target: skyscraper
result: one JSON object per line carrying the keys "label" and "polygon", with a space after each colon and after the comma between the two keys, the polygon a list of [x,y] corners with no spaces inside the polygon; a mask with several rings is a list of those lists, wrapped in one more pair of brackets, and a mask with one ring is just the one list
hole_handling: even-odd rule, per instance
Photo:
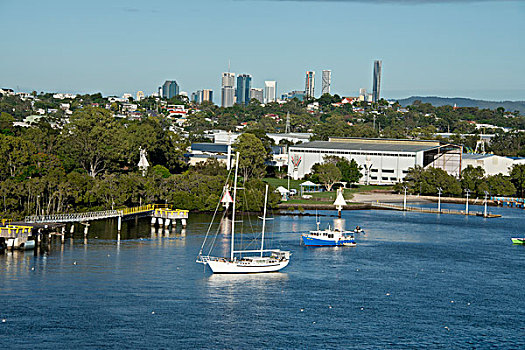
{"label": "skyscraper", "polygon": [[380,98],[380,94],[381,76],[382,61],[381,60],[378,60],[374,61],[373,82],[372,102],[378,102]]}
{"label": "skyscraper", "polygon": [[226,72],[222,73],[222,77],[221,100],[221,107],[229,107],[233,106],[234,102],[235,87],[235,73]]}
{"label": "skyscraper", "polygon": [[263,98],[263,89],[259,88],[251,88],[250,93],[250,99],[255,99],[259,101],[261,103],[263,103],[264,99]]}
{"label": "skyscraper", "polygon": [[179,94],[179,87],[176,81],[170,81],[168,80],[163,84],[162,89],[162,97],[169,99]]}
{"label": "skyscraper", "polygon": [[241,104],[248,105],[250,101],[251,79],[252,79],[250,75],[248,74],[241,74],[237,76],[236,102],[237,104]]}
{"label": "skyscraper", "polygon": [[277,93],[276,92],[276,81],[265,81],[265,97],[264,102],[266,103],[275,102],[276,100]]}
{"label": "skyscraper", "polygon": [[322,94],[330,94],[331,76],[331,70],[323,70],[322,73]]}
{"label": "skyscraper", "polygon": [[315,72],[313,71],[307,71],[306,74],[305,93],[305,98],[314,98],[315,86],[314,87],[315,81]]}
{"label": "skyscraper", "polygon": [[213,91],[209,89],[203,89],[202,92],[202,102],[206,101],[213,102]]}

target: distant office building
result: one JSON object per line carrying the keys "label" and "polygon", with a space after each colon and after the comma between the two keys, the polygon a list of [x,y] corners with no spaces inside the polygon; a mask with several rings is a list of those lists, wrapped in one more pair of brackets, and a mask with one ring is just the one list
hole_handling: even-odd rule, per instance
{"label": "distant office building", "polygon": [[191,101],[195,103],[200,104],[206,101],[213,102],[213,91],[209,89],[202,89],[204,90],[199,90],[191,94]]}
{"label": "distant office building", "polygon": [[292,91],[282,95],[281,98],[283,100],[289,100],[295,98],[296,98],[301,101],[303,101],[305,98],[305,91]]}
{"label": "distant office building", "polygon": [[276,100],[277,93],[276,92],[276,81],[265,81],[265,92],[264,90],[265,96],[264,103],[266,103],[275,102]]}
{"label": "distant office building", "polygon": [[203,89],[202,92],[202,102],[206,101],[213,102],[213,91],[210,89]]}
{"label": "distant office building", "polygon": [[235,73],[225,72],[222,75],[221,99],[221,107],[229,107],[233,106],[234,102],[235,88]]}
{"label": "distant office building", "polygon": [[251,81],[252,77],[248,74],[240,74],[237,78],[236,101],[237,104],[241,104],[248,105],[250,101]]}
{"label": "distant office building", "polygon": [[331,70],[323,70],[322,73],[322,94],[330,94],[331,76]]}
{"label": "distant office building", "polygon": [[142,101],[140,100],[144,99],[145,95],[143,91],[138,91],[136,95],[136,100],[138,101]]}
{"label": "distant office building", "polygon": [[381,60],[377,60],[375,61],[374,61],[373,82],[372,102],[378,102],[380,98],[381,73],[382,62]]}
{"label": "distant office building", "polygon": [[264,102],[263,93],[263,89],[259,88],[251,88],[250,93],[250,99],[255,99],[262,103]]}
{"label": "distant office building", "polygon": [[191,102],[199,104],[202,103],[202,90],[198,90],[198,91],[192,93],[191,96]]}
{"label": "distant office building", "polygon": [[305,97],[308,98],[313,98],[316,96],[314,95],[315,89],[315,72],[313,71],[307,71],[306,73],[305,92]]}
{"label": "distant office building", "polygon": [[169,99],[175,96],[179,95],[179,86],[176,81],[167,81],[163,84],[162,89],[162,97]]}

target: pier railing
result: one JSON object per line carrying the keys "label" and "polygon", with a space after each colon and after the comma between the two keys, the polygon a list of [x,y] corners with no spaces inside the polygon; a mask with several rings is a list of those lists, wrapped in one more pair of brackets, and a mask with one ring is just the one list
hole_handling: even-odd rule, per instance
{"label": "pier railing", "polygon": [[121,215],[119,210],[108,210],[104,211],[100,211],[80,213],[61,214],[47,215],[40,215],[28,216],[24,219],[26,223],[35,223],[58,222],[79,222],[96,220],[117,217]]}
{"label": "pier railing", "polygon": [[76,213],[45,215],[35,215],[25,217],[25,223],[58,223],[79,222],[83,222],[96,220],[134,215],[155,213],[155,216],[172,219],[188,219],[188,211],[178,209],[172,210],[170,205],[160,204],[149,204],[142,206],[112,210]]}
{"label": "pier railing", "polygon": [[[460,215],[479,216],[485,216],[484,213],[476,211],[469,211],[468,213],[464,211],[451,209],[443,209],[439,210],[434,208],[430,208],[414,207],[408,206],[404,207],[401,205],[392,204],[388,203],[383,203],[375,202],[377,203],[372,203],[372,207],[383,209],[389,209],[401,211],[409,211],[425,213],[446,214]],[[501,215],[495,214],[487,213],[486,217],[490,218],[501,217]]]}
{"label": "pier railing", "polygon": [[26,237],[30,235],[32,230],[32,226],[23,226],[13,225],[9,225],[4,227],[0,227],[0,237],[9,238],[13,238]]}

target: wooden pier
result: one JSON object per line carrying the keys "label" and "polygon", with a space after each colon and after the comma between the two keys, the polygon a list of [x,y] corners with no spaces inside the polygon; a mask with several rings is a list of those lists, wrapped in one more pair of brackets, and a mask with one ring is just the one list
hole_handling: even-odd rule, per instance
{"label": "wooden pier", "polygon": [[153,211],[152,216],[151,224],[154,225],[158,222],[159,226],[165,225],[163,226],[168,227],[172,222],[175,227],[176,224],[176,220],[180,220],[183,228],[186,227],[189,210],[185,210],[175,209],[175,210],[167,208],[158,208]]}
{"label": "wooden pier", "polygon": [[[188,210],[172,209],[167,205],[151,204],[137,207],[112,210],[78,213],[27,216],[23,222],[13,223],[7,220],[2,220],[0,226],[0,250],[8,247],[12,249],[23,248],[27,243],[27,246],[36,246],[45,239],[51,240],[52,236],[59,236],[64,244],[66,232],[66,224],[70,224],[69,232],[73,236],[75,229],[75,223],[84,225],[84,237],[86,240],[91,221],[113,218],[118,219],[117,224],[117,240],[120,241],[120,233],[122,226],[122,220],[147,216],[152,216],[152,225],[158,221],[160,226],[169,227],[171,223],[176,227],[176,221],[180,220],[183,228],[186,227],[189,212]],[[28,241],[35,241],[28,244]]]}
{"label": "wooden pier", "polygon": [[412,207],[408,206],[404,207],[401,205],[382,203],[376,202],[378,203],[371,203],[373,209],[381,209],[403,211],[408,211],[424,213],[441,214],[463,215],[470,216],[476,216],[488,218],[498,218],[502,215],[487,213],[486,216],[483,212],[471,211],[465,212],[465,211],[449,209],[442,209],[440,210],[432,208]]}

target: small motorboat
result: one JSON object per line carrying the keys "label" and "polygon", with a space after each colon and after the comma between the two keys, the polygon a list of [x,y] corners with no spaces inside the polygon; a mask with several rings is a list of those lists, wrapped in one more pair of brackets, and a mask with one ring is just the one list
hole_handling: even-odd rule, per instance
{"label": "small motorboat", "polygon": [[356,226],[356,227],[353,231],[354,234],[364,234],[365,232],[360,226]]}
{"label": "small motorboat", "polygon": [[522,238],[511,238],[513,244],[524,245],[525,245],[525,237],[520,237]]}
{"label": "small motorboat", "polygon": [[36,244],[35,240],[27,240],[27,241],[21,244],[20,247],[21,250],[34,250],[36,246]]}

